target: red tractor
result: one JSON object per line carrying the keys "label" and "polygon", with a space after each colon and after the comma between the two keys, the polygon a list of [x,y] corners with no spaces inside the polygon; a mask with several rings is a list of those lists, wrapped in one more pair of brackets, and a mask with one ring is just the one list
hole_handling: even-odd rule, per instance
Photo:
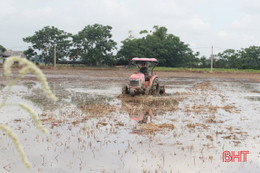
{"label": "red tractor", "polygon": [[[129,80],[130,80],[129,84],[124,86],[122,89],[122,94],[129,94],[132,96],[134,96],[138,94],[153,95],[165,94],[165,90],[164,86],[160,86],[158,77],[157,75],[153,73],[153,69],[158,65],[158,60],[154,58],[134,58],[131,60],[133,65],[136,65],[139,69],[139,71],[131,75]],[[151,67],[151,72],[149,76],[149,74],[148,67]]]}

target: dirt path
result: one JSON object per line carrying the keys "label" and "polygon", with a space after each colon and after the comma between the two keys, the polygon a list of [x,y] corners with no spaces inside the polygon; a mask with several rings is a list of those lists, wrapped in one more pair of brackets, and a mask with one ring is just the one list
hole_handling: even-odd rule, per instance
{"label": "dirt path", "polygon": [[[45,74],[46,74],[49,80],[66,80],[67,77],[71,80],[79,80],[79,78],[83,82],[86,80],[121,80],[128,79],[128,77],[136,70],[126,69],[110,69],[76,68],[69,68],[65,69],[59,68],[55,69],[52,68],[48,69],[42,69],[44,73]],[[250,80],[258,82],[260,82],[260,74],[254,73],[238,73],[216,72],[212,73],[204,72],[169,72],[159,71],[155,73],[157,73],[161,79],[174,78],[204,78],[211,79],[209,78],[216,79],[233,79]],[[3,75],[0,75],[0,81],[3,81]],[[0,74],[4,73],[3,72],[3,68],[0,68]],[[18,71],[15,68],[14,71]]]}

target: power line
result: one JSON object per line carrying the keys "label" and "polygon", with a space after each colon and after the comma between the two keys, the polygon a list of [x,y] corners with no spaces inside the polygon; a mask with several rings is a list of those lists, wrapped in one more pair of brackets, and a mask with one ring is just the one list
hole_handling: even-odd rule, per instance
{"label": "power line", "polygon": [[214,48],[218,49],[222,49],[223,51],[223,49],[227,50],[228,49],[232,49],[230,48],[217,47],[214,46]]}
{"label": "power line", "polygon": [[7,47],[7,49],[11,49],[20,48],[25,48],[30,46],[20,46],[18,47]]}
{"label": "power line", "polygon": [[[211,49],[211,46],[206,46],[208,47],[204,46],[206,47],[191,47],[191,49]],[[18,48],[25,48],[30,46],[16,46],[14,47],[7,47],[7,49]],[[214,46],[214,49],[232,49],[230,48],[226,48],[222,47]]]}
{"label": "power line", "polygon": [[[213,47],[191,47],[191,49],[211,49]],[[220,47],[216,46],[216,48],[214,45],[214,49],[230,49],[232,48],[228,48]]]}
{"label": "power line", "polygon": [[191,49],[210,49],[212,47],[193,47],[195,48],[191,47]]}

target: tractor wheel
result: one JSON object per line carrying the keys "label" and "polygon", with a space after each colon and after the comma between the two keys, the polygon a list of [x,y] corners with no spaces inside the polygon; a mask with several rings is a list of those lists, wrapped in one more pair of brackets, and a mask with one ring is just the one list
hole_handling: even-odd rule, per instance
{"label": "tractor wheel", "polygon": [[135,96],[135,92],[134,89],[130,89],[130,94],[131,96]]}
{"label": "tractor wheel", "polygon": [[162,95],[166,94],[165,93],[165,87],[164,86],[160,86],[159,94]]}
{"label": "tractor wheel", "polygon": [[151,91],[152,95],[158,95],[159,93],[160,88],[158,78],[155,78],[152,85]]}
{"label": "tractor wheel", "polygon": [[126,85],[122,87],[122,94],[129,94],[129,89],[127,85]]}

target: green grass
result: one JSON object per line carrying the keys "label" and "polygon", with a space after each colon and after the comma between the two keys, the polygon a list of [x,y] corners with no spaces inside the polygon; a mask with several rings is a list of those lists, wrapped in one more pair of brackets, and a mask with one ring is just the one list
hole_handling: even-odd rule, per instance
{"label": "green grass", "polygon": [[[104,70],[109,69],[107,70],[112,69],[116,69],[116,67],[110,66],[88,66],[81,64],[57,64],[56,67],[58,69],[86,69],[93,70],[106,69]],[[41,64],[37,66],[41,69],[52,69],[55,67],[51,64],[52,65],[47,65]]]}
{"label": "green grass", "polygon": [[[192,72],[210,72],[210,68],[193,68],[175,67],[155,67],[154,71],[173,71]],[[99,69],[110,70],[114,70],[118,68],[116,67],[109,67],[95,66],[91,67],[83,65],[75,64],[57,64],[57,68],[60,69],[72,68],[83,69],[91,69],[95,70]],[[260,73],[260,68],[259,70],[253,69],[232,69],[218,68],[214,68],[213,72],[221,72],[240,73]],[[48,65],[46,66],[41,64],[40,67],[41,68],[53,68],[53,65]],[[125,69],[137,70],[137,67],[133,66],[131,66]],[[151,68],[148,69],[151,70]]]}

